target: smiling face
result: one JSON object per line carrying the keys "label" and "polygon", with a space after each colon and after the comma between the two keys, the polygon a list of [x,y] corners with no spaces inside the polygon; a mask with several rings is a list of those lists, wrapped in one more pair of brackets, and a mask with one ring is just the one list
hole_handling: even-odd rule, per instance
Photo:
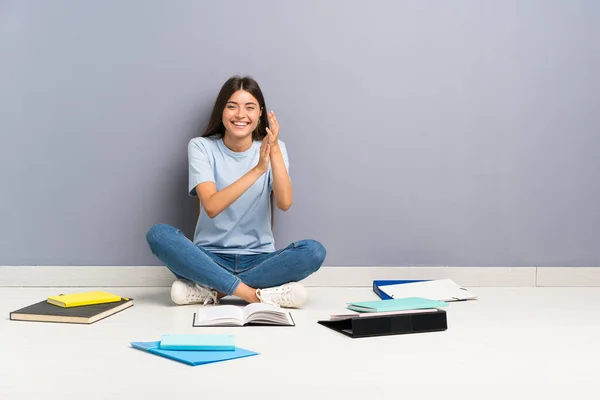
{"label": "smiling face", "polygon": [[261,109],[258,100],[251,94],[244,90],[238,90],[230,97],[226,104],[222,114],[222,122],[226,130],[225,134],[230,136],[234,139],[238,140],[243,139],[251,135],[258,125],[261,114]]}

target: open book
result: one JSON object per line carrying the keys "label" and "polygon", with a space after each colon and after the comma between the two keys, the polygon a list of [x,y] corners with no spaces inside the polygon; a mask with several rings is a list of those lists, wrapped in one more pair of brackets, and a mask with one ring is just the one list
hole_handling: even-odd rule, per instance
{"label": "open book", "polygon": [[193,327],[220,326],[270,325],[289,326],[296,326],[290,312],[280,307],[263,303],[252,303],[244,307],[229,305],[206,306],[200,307],[194,314],[193,323]]}

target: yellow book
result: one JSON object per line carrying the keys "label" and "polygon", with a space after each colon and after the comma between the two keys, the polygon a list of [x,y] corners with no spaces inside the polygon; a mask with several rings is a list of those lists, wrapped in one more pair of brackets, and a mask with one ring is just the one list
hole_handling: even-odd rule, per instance
{"label": "yellow book", "polygon": [[48,297],[47,302],[57,306],[68,308],[68,307],[72,307],[106,303],[117,302],[121,300],[121,297],[104,291],[96,291],[92,292],[88,292],[69,294]]}

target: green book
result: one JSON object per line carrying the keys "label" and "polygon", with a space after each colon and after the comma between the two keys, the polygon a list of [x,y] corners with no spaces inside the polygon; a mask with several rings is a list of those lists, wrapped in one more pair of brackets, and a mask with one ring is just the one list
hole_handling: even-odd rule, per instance
{"label": "green book", "polygon": [[359,312],[384,312],[397,311],[438,308],[447,306],[446,302],[416,297],[411,297],[405,298],[383,300],[362,302],[352,302],[347,304],[348,309]]}

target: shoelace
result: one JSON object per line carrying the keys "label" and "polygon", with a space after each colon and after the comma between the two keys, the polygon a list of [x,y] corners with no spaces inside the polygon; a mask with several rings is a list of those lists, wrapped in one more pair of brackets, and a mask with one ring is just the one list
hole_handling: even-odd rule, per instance
{"label": "shoelace", "polygon": [[198,300],[203,301],[203,305],[207,305],[212,301],[213,304],[218,304],[217,294],[215,291],[207,289],[196,283],[193,286],[188,288],[188,292],[187,299],[193,301]]}

